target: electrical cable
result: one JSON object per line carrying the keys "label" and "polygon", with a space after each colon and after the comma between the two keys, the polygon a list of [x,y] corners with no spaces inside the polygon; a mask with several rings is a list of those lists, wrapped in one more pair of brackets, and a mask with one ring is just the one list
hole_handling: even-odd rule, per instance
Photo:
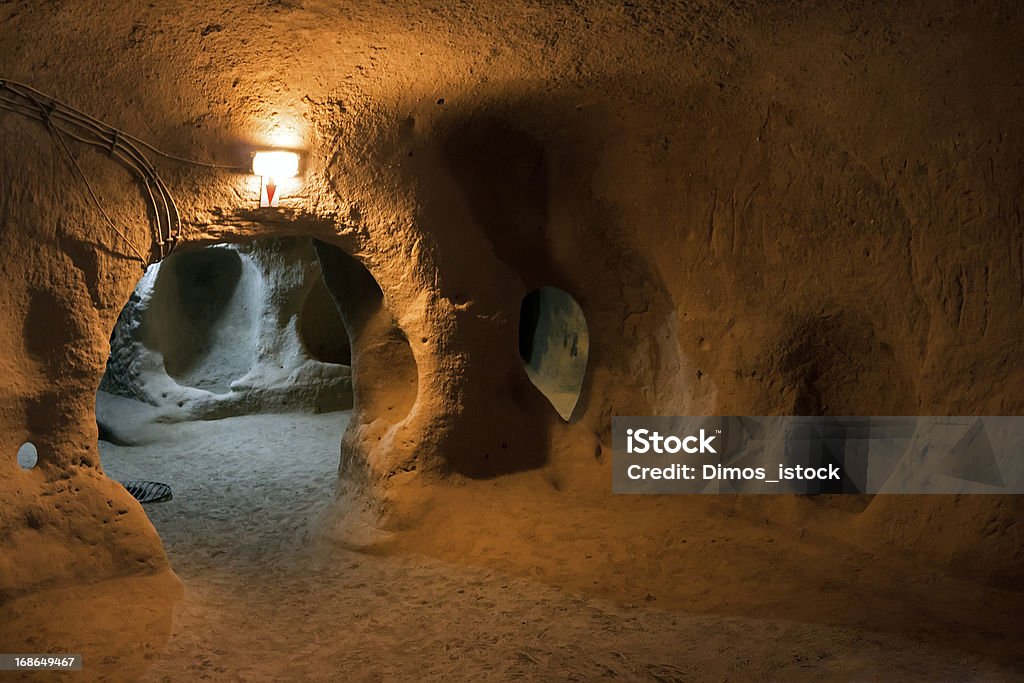
{"label": "electrical cable", "polygon": [[144,264],[148,264],[148,259],[144,257],[127,237],[116,225],[107,213],[100,202],[83,170],[58,129],[52,123],[45,107],[34,98],[31,98],[44,118],[48,130],[56,139],[81,178],[84,182],[89,195],[112,230],[125,241],[128,246]]}
{"label": "electrical cable", "polygon": [[145,192],[144,196],[153,215],[152,228],[153,251],[158,262],[169,255],[180,238],[182,229],[180,212],[171,192],[141,148],[171,161],[216,170],[243,171],[245,167],[218,164],[181,157],[162,151],[150,143],[107,124],[28,85],[7,79],[0,79],[0,108],[42,122],[57,144],[61,147],[84,182],[88,194],[110,227],[147,266],[152,259],[143,257],[132,241],[118,228],[104,209],[86,174],[68,146],[65,138],[102,149],[130,171],[140,180]]}
{"label": "electrical cable", "polygon": [[160,156],[183,163],[213,169],[241,171],[247,170],[248,166],[218,164],[174,155],[164,152],[147,141],[115,128],[100,120],[67,104],[58,101],[54,98],[26,84],[9,79],[0,79],[0,90],[3,89],[4,84],[11,85],[45,99],[65,109],[68,113],[76,115],[92,124],[143,146]]}

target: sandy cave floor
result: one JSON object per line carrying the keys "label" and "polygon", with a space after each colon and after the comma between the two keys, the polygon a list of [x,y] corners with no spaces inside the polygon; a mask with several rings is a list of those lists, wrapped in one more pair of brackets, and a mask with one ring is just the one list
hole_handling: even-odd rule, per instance
{"label": "sandy cave floor", "polygon": [[[100,443],[105,469],[111,477],[154,479],[173,486],[174,501],[146,506],[185,590],[171,617],[167,598],[179,590],[172,576],[136,577],[35,595],[10,604],[8,627],[25,635],[26,646],[84,651],[87,680],[424,680],[479,679],[772,680],[867,679],[1020,680],[1021,669],[894,635],[773,619],[716,616],[593,597],[492,569],[460,566],[414,553],[364,554],[327,546],[313,531],[333,496],[340,437],[350,413],[265,415],[180,424],[151,424],[136,414],[119,432],[136,446]],[[40,614],[52,614],[55,605],[68,619],[45,624]]]}

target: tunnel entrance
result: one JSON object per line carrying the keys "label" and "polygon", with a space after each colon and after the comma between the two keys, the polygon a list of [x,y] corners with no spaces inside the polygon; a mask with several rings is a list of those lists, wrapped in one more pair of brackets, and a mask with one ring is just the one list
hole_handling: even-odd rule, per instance
{"label": "tunnel entrance", "polygon": [[529,292],[523,299],[520,311],[519,338],[519,352],[530,380],[549,400],[564,420],[569,421],[579,399],[585,374],[589,350],[589,338],[588,329],[582,308],[569,293],[554,287],[542,287]]}
{"label": "tunnel entrance", "polygon": [[326,288],[316,253],[310,239],[268,238],[241,245],[221,244],[176,254],[148,268],[120,315],[112,335],[110,356],[100,387],[102,393],[138,400],[162,411],[164,421],[221,418],[237,415],[294,409],[321,412],[350,408],[352,401],[349,340],[338,309]]}
{"label": "tunnel entrance", "polygon": [[221,244],[181,251],[147,269],[121,313],[112,333],[110,356],[95,400],[101,460],[108,476],[122,482],[130,492],[154,490],[146,482],[166,484],[174,495],[149,496],[155,503],[145,508],[162,538],[175,569],[187,575],[213,561],[236,563],[240,571],[300,553],[317,519],[334,498],[342,437],[349,423],[354,399],[351,344],[338,300],[360,294],[329,289],[312,239],[266,238],[240,244]]}

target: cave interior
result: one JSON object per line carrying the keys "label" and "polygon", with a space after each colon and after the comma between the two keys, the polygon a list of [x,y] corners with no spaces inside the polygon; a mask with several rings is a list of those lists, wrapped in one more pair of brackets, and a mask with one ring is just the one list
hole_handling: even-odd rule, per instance
{"label": "cave interior", "polygon": [[[1024,414],[1024,87],[1024,11],[1018,3],[746,2],[389,3],[313,0],[117,3],[12,0],[0,4],[0,640],[0,653],[82,653],[85,680],[594,680],[1021,680],[1024,670],[1019,621],[1024,605],[1024,503],[1019,495],[613,495],[612,418],[619,416],[1014,416]],[[163,501],[139,503],[126,483],[151,481],[170,488]],[[294,168],[256,173],[254,153],[280,151]]]}

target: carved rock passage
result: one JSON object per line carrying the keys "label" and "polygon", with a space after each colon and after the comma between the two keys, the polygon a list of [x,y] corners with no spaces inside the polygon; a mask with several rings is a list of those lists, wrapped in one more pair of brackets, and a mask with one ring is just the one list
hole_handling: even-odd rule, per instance
{"label": "carved rock passage", "polygon": [[[203,36],[209,16],[164,0],[124,10],[85,3],[14,3],[0,21],[0,74],[31,83],[179,155],[242,163],[236,152],[249,143],[295,145],[308,150],[302,186],[282,198],[282,211],[256,211],[257,181],[244,175],[159,162],[183,210],[186,247],[272,236],[312,236],[348,254],[334,274],[366,297],[344,316],[352,342],[355,414],[344,442],[342,521],[415,530],[414,481],[441,494],[454,477],[485,478],[542,467],[565,489],[605,496],[609,421],[613,414],[1017,414],[1024,411],[1021,326],[1024,285],[1020,199],[1024,93],[1016,87],[1018,11],[939,2],[955,20],[923,26],[911,12],[883,4],[798,11],[772,3],[698,3],[700,11],[621,12],[604,3],[573,3],[540,15],[528,3],[497,3],[460,16],[413,4],[366,6],[358,3],[218,3],[223,30]],[[0,123],[0,512],[0,598],[49,584],[106,577],[166,566],[159,540],[139,506],[101,473],[93,402],[112,329],[140,274],[42,128],[5,112]],[[871,544],[891,543],[945,566],[964,566],[983,580],[1019,577],[1024,566],[1020,500],[876,498],[856,519],[851,532]],[[581,304],[590,330],[589,366],[573,424],[563,423],[527,378],[516,348],[518,309],[525,293],[548,284],[564,289]],[[81,149],[78,157],[112,218],[145,251],[148,231],[144,202],[126,174],[99,153]],[[766,518],[790,519],[786,501],[740,502]],[[38,446],[40,466],[21,471],[15,453],[26,440]]]}
{"label": "carved rock passage", "polygon": [[[111,340],[111,356],[100,387],[103,392],[133,398],[160,408],[161,421],[208,419],[261,412],[284,412],[303,409],[319,412],[348,408],[353,405],[348,340],[339,315],[321,278],[319,262],[308,238],[261,239],[244,245],[219,245],[178,253],[148,269],[120,315]],[[346,364],[321,362],[314,354],[341,360]],[[96,414],[102,419],[105,411],[101,394]]]}

